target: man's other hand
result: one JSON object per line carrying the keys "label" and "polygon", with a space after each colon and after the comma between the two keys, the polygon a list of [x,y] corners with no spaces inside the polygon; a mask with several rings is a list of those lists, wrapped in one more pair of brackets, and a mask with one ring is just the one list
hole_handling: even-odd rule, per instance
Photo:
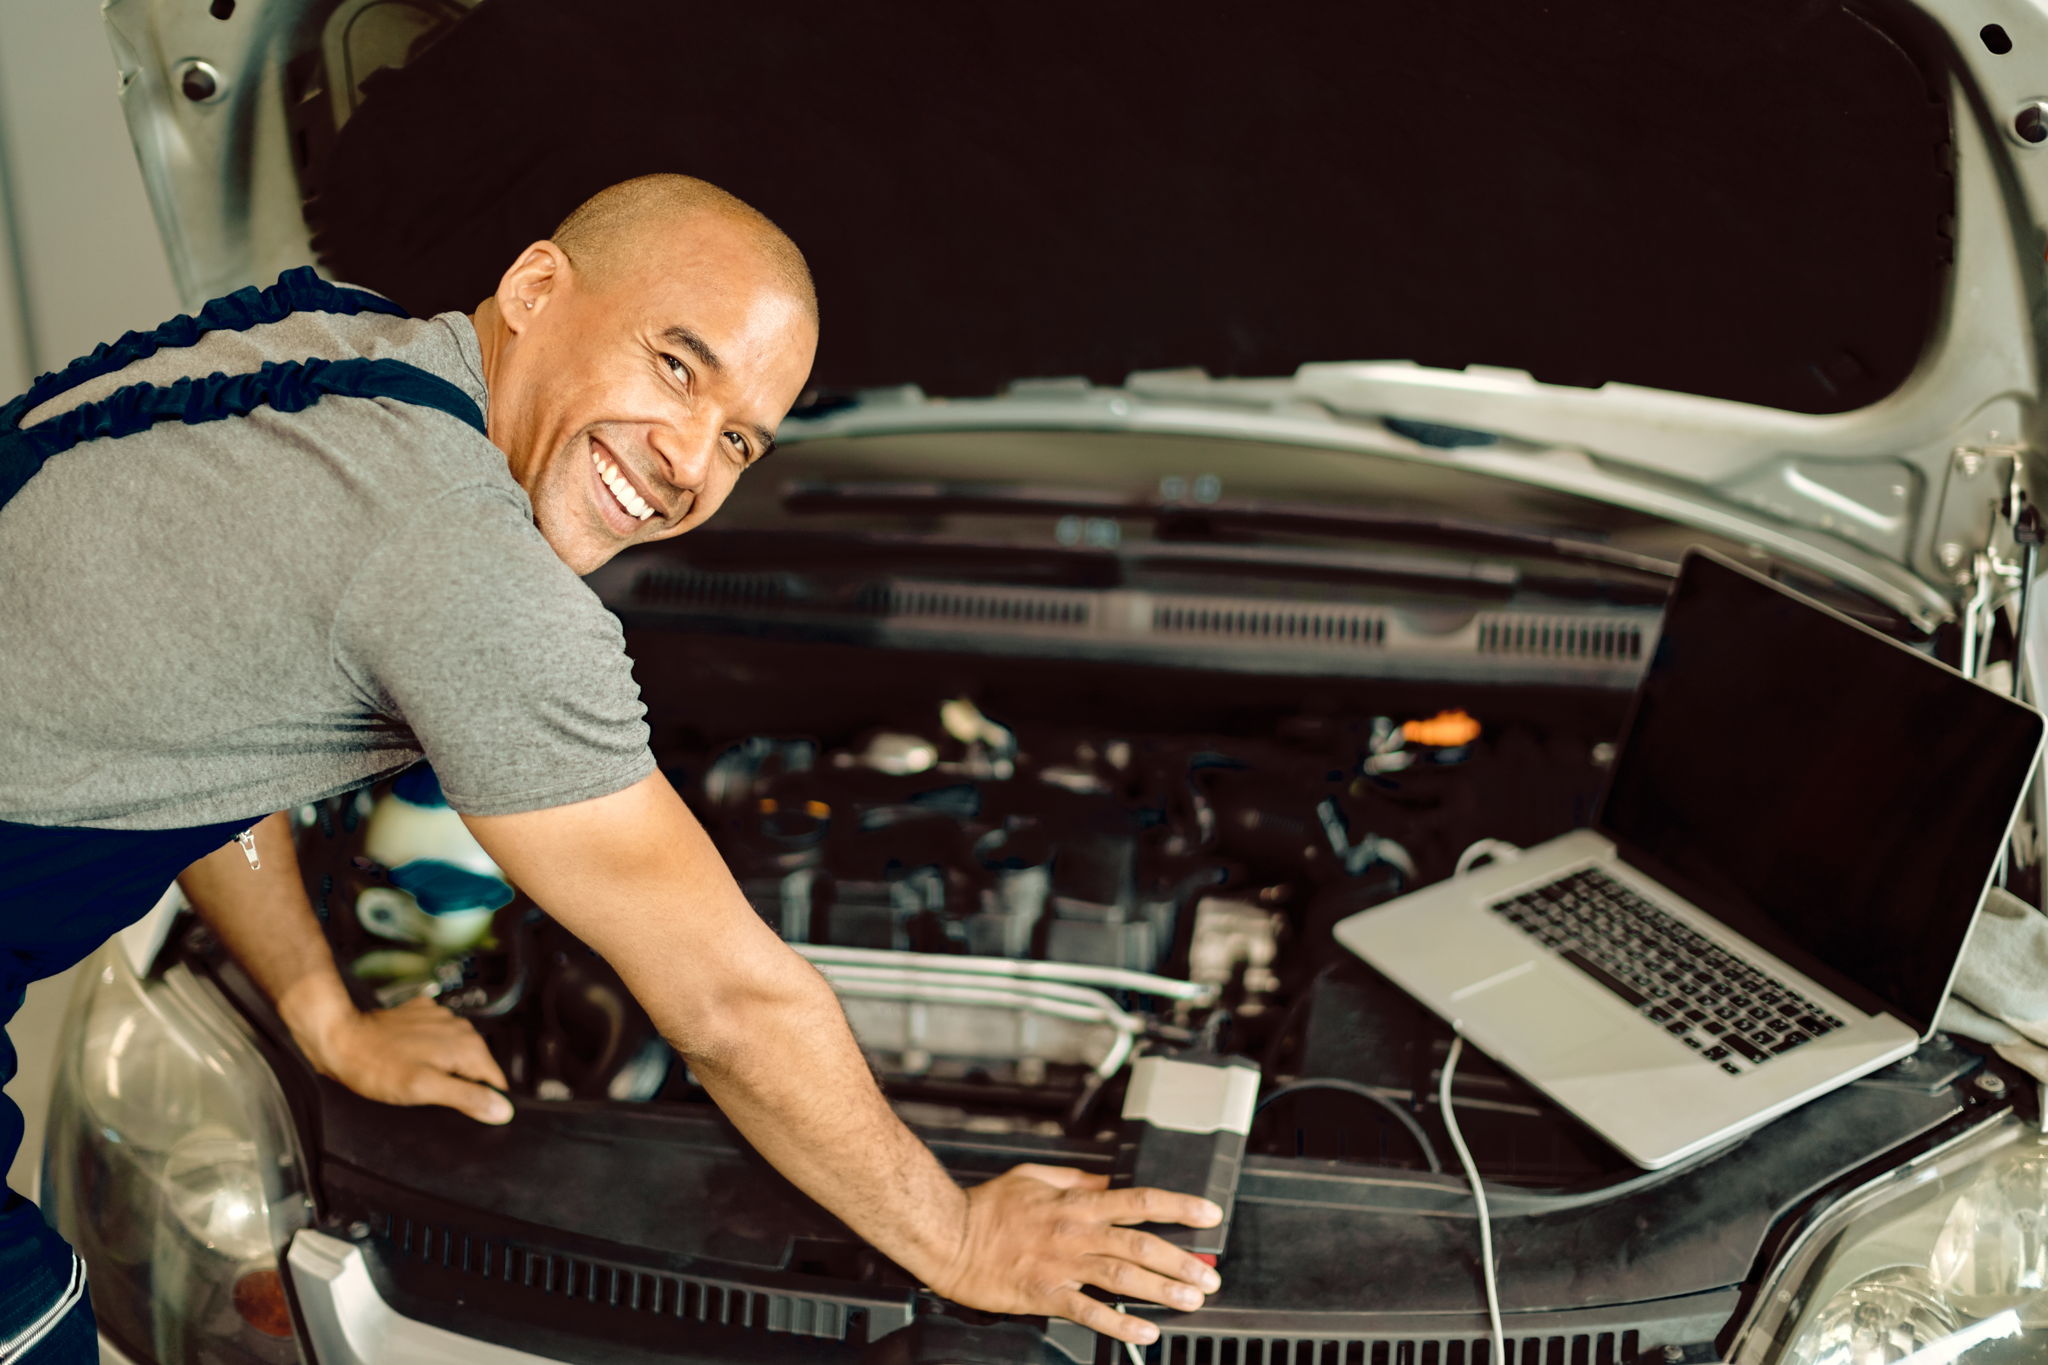
{"label": "man's other hand", "polygon": [[945,1278],[930,1287],[948,1298],[982,1311],[1065,1317],[1121,1341],[1147,1345],[1159,1335],[1153,1324],[1123,1314],[1082,1292],[1085,1285],[1189,1312],[1221,1286],[1216,1271],[1189,1253],[1131,1225],[1168,1222],[1203,1228],[1220,1222],[1221,1212],[1206,1199],[1149,1188],[1108,1189],[1108,1177],[1070,1169],[1026,1164],[969,1191],[966,1233]]}
{"label": "man's other hand", "polygon": [[503,1124],[513,1116],[512,1104],[499,1091],[508,1081],[471,1023],[428,999],[417,998],[391,1009],[363,1014],[352,1009],[335,1014],[298,1041],[317,1070],[363,1096],[391,1105],[447,1105],[483,1123]]}

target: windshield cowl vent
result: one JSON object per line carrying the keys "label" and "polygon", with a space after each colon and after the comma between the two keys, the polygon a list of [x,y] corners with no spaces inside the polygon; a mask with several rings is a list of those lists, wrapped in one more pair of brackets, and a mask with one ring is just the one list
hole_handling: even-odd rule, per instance
{"label": "windshield cowl vent", "polygon": [[1078,594],[892,585],[882,595],[886,614],[902,617],[945,618],[996,623],[1085,627],[1093,621],[1093,601]]}
{"label": "windshield cowl vent", "polygon": [[1574,612],[1493,606],[1475,611],[1375,602],[1362,592],[1335,601],[1327,591],[1293,596],[1179,592],[1129,586],[1076,589],[878,575],[864,580],[802,573],[721,572],[694,567],[664,566],[639,572],[621,609],[631,628],[740,628],[743,632],[919,648],[935,646],[1068,658],[1143,660],[1254,671],[1329,672],[1340,675],[1537,684],[1577,684],[1632,690],[1656,641],[1659,616],[1655,608],[1610,607]]}
{"label": "windshield cowl vent", "polygon": [[774,607],[786,604],[792,596],[790,583],[778,574],[712,573],[686,568],[662,567],[642,571],[635,580],[632,592],[636,600],[655,605],[739,607]]}
{"label": "windshield cowl vent", "polygon": [[1271,608],[1239,603],[1194,602],[1156,604],[1152,614],[1152,631],[1162,634],[1200,635],[1342,645],[1376,646],[1384,643],[1387,629],[1385,615],[1373,611]]}
{"label": "windshield cowl vent", "polygon": [[1619,662],[1641,660],[1644,648],[1643,630],[1633,623],[1581,617],[1510,614],[1484,614],[1479,618],[1477,648],[1482,653]]}

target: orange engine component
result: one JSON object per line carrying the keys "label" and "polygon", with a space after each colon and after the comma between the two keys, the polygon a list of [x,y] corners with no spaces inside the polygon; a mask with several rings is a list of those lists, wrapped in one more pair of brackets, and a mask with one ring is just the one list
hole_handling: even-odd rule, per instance
{"label": "orange engine component", "polygon": [[1470,744],[1480,735],[1482,727],[1473,717],[1461,710],[1445,710],[1428,719],[1406,721],[1401,728],[1402,736],[1407,742],[1444,748],[1461,747]]}

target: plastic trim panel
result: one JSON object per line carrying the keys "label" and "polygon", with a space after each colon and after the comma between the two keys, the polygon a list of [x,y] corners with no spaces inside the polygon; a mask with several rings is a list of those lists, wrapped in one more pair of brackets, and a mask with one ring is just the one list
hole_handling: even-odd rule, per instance
{"label": "plastic trim panel", "polygon": [[552,1359],[470,1338],[400,1315],[384,1301],[371,1279],[359,1247],[310,1229],[298,1232],[288,1252],[287,1263],[306,1334],[318,1365],[429,1365],[439,1362],[474,1362],[478,1365],[520,1365]]}

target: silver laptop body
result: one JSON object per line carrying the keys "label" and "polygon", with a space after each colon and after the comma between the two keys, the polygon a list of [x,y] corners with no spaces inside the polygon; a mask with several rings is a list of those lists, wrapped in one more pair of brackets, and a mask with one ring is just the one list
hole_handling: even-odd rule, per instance
{"label": "silver laptop body", "polygon": [[[1646,1168],[1660,1167],[1721,1142],[1910,1053],[1930,1034],[2041,747],[2041,716],[1898,643],[1712,555],[1689,554],[1594,828],[1575,832],[1341,921],[1337,940]],[[1809,727],[1768,741],[1805,740],[1775,765],[1741,757],[1752,737],[1727,733],[1744,687]],[[1937,752],[1915,773],[1916,743],[1934,706],[1953,728],[1955,755]],[[1861,686],[1806,695],[1816,659]],[[1969,801],[1928,788],[1962,772],[1973,786]],[[1796,765],[1820,754],[1835,761],[1809,780]],[[1770,952],[1730,923],[1745,922],[1787,954]],[[1650,872],[1700,888],[1709,909]],[[1743,670],[1739,685],[1685,670]],[[1840,874],[1799,885],[1816,862]]]}

